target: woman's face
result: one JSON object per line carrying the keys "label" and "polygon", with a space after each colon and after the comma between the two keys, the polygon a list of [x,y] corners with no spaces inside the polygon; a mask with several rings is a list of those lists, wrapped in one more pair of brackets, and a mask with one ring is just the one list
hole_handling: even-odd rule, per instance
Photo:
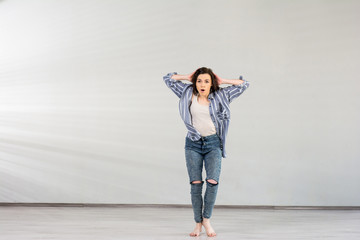
{"label": "woman's face", "polygon": [[211,77],[210,75],[206,73],[207,74],[202,74],[198,75],[196,83],[196,88],[200,95],[200,96],[205,97],[207,98],[210,92],[210,89],[212,85]]}

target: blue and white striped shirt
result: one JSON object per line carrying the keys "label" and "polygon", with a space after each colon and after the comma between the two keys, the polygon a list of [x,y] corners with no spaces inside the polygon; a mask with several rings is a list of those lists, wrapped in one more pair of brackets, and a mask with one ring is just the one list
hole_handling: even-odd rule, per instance
{"label": "blue and white striped shirt", "polygon": [[[233,100],[241,95],[249,86],[249,82],[245,80],[242,84],[238,85],[234,85],[222,88],[215,92],[209,94],[208,98],[210,102],[209,106],[209,110],[211,118],[215,126],[217,134],[220,137],[222,145],[222,155],[225,159],[226,155],[225,145],[230,119],[230,109],[229,105]],[[192,124],[192,120],[189,106],[190,106],[192,100],[193,88],[193,84],[187,84],[177,80],[173,79],[172,80],[172,76],[178,73],[175,72],[166,74],[163,78],[167,86],[180,98],[179,103],[179,108],[180,114],[188,130],[187,137],[193,141],[197,141],[201,139],[200,133],[196,130]]]}

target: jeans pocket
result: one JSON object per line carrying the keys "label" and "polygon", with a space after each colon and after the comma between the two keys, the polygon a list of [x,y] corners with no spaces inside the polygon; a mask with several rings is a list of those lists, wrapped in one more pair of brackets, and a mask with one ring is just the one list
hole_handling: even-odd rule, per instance
{"label": "jeans pocket", "polygon": [[185,149],[191,149],[193,147],[193,143],[192,140],[187,137],[186,138],[185,145]]}

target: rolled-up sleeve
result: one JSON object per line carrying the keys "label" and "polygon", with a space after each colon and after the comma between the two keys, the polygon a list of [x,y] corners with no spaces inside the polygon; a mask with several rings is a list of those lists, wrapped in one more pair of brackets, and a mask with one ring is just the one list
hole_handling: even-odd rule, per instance
{"label": "rolled-up sleeve", "polygon": [[243,80],[241,76],[240,79],[241,80],[245,81],[242,84],[238,85],[234,85],[220,89],[224,92],[224,94],[229,102],[229,103],[233,101],[234,99],[238,97],[249,87],[249,83],[247,80]]}
{"label": "rolled-up sleeve", "polygon": [[163,79],[165,83],[179,98],[181,97],[184,90],[189,84],[186,84],[180,81],[173,79],[172,78],[173,75],[178,73],[174,72],[171,72],[173,73],[169,73],[164,76]]}

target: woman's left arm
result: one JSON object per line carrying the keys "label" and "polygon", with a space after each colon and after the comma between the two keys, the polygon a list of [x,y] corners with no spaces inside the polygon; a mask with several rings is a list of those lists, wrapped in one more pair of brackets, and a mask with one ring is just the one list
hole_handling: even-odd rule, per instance
{"label": "woman's left arm", "polygon": [[241,75],[239,79],[227,79],[221,78],[217,75],[215,73],[216,79],[217,77],[218,83],[219,85],[224,84],[239,85],[245,82],[245,80],[242,80],[242,76]]}
{"label": "woman's left arm", "polygon": [[221,88],[221,90],[226,96],[229,102],[232,102],[232,100],[238,97],[249,87],[249,83],[247,80],[243,80],[241,75],[239,79],[227,79],[221,78],[217,75],[215,74],[216,77],[219,85],[224,84],[232,84],[232,86],[224,87],[226,88]]}
{"label": "woman's left arm", "polygon": [[221,83],[218,85],[223,84],[228,84],[235,85],[239,85],[245,82],[244,80],[240,79],[221,79]]}

